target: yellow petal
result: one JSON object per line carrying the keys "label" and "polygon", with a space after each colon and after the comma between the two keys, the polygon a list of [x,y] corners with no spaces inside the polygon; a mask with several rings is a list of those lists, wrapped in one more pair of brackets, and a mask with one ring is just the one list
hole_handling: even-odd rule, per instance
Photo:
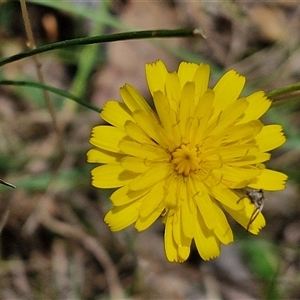
{"label": "yellow petal", "polygon": [[257,145],[253,144],[240,144],[242,145],[237,144],[233,144],[233,145],[224,146],[220,146],[217,150],[217,152],[222,159],[222,161],[233,161],[242,159],[252,155],[256,155],[259,154]]}
{"label": "yellow petal", "polygon": [[130,182],[140,174],[132,172],[125,170],[124,169],[121,165],[116,163],[117,164],[109,164],[101,166],[99,166],[95,168],[91,171],[92,177],[92,185],[99,188],[113,188],[120,187]]}
{"label": "yellow petal", "polygon": [[282,131],[282,127],[279,125],[267,125],[262,128],[262,129],[259,134],[254,138],[256,142],[259,147],[260,151],[264,152],[269,151],[278,147],[282,145],[286,140],[286,139]]}
{"label": "yellow petal", "polygon": [[169,216],[166,220],[164,236],[164,241],[165,251],[167,258],[170,262],[178,262],[179,260],[177,249],[177,245],[174,240],[173,235],[173,216]]}
{"label": "yellow petal", "polygon": [[189,142],[189,129],[191,128],[187,128],[188,122],[193,120],[191,120],[191,118],[194,113],[195,109],[194,97],[195,95],[195,84],[191,82],[189,82],[184,85],[181,96],[179,109],[178,112],[179,128],[184,141]]}
{"label": "yellow petal", "polygon": [[185,261],[188,257],[190,253],[190,247],[192,239],[186,236],[185,235],[183,231],[181,212],[181,210],[179,210],[175,212],[173,220],[173,234],[174,240],[177,245],[178,254],[178,258],[179,262],[181,262]]}
{"label": "yellow petal", "polygon": [[181,221],[181,209],[180,209],[176,211],[175,211],[173,219],[173,234],[174,240],[177,245],[180,245],[181,243],[181,238],[183,234],[182,230]]}
{"label": "yellow petal", "polygon": [[104,219],[104,222],[107,223],[110,228],[111,231],[120,231],[134,223],[137,220],[138,216],[138,210],[141,203],[140,201],[135,201],[137,202],[132,203],[122,206],[115,207],[107,213]]}
{"label": "yellow petal", "polygon": [[271,155],[268,153],[257,153],[259,154],[252,155],[248,155],[242,158],[238,158],[235,160],[230,160],[225,163],[227,163],[231,166],[236,167],[243,167],[249,165],[253,165],[257,164],[270,160]]}
{"label": "yellow petal", "polygon": [[126,170],[138,173],[143,173],[148,170],[150,166],[148,162],[144,159],[139,158],[130,156],[126,156],[125,158],[124,156],[121,162],[121,166]]}
{"label": "yellow petal", "polygon": [[102,125],[100,126],[95,126],[92,130],[92,135],[90,139],[90,143],[95,146],[101,148],[105,150],[114,152],[118,153],[122,153],[118,146],[119,142],[124,138],[126,137],[126,133],[122,130],[118,128],[110,126]]}
{"label": "yellow petal", "polygon": [[144,218],[149,216],[152,212],[157,210],[161,212],[162,211],[164,207],[163,202],[164,194],[164,190],[163,183],[161,182],[152,187],[149,193],[145,194],[142,198],[142,203],[139,212],[140,216]]}
{"label": "yellow petal", "polygon": [[156,117],[153,111],[147,102],[134,87],[128,84],[125,84],[120,90],[121,96],[124,102],[131,112],[133,112],[137,110],[142,110],[147,114],[149,118],[153,118],[156,119]]}
{"label": "yellow petal", "polygon": [[210,229],[214,229],[217,225],[215,221],[216,217],[217,217],[215,211],[214,207],[212,203],[212,200],[209,195],[206,188],[205,187],[202,182],[198,182],[191,180],[191,185],[192,197],[195,202],[197,205],[198,209],[200,212],[206,226]]}
{"label": "yellow petal", "polygon": [[166,77],[166,90],[167,91],[163,92],[169,100],[171,108],[175,111],[177,111],[178,106],[180,99],[181,93],[181,89],[179,80],[178,76],[179,75],[175,72],[171,73],[168,73]]}
{"label": "yellow petal", "polygon": [[182,191],[181,187],[180,180],[177,180],[173,174],[172,175],[168,177],[165,181],[165,188],[164,203],[165,207],[169,209],[172,208],[174,208],[173,209],[178,207],[178,204],[181,199],[181,195]]}
{"label": "yellow petal", "polygon": [[188,238],[193,238],[194,235],[195,217],[197,210],[197,208],[194,201],[187,196],[182,203],[180,210],[182,229],[184,235]]}
{"label": "yellow petal", "polygon": [[210,75],[210,66],[206,64],[202,64],[202,62],[197,68],[193,78],[193,82],[195,83],[195,87],[196,105],[198,104],[198,100],[203,96],[205,92],[208,88],[209,79]]}
{"label": "yellow petal", "polygon": [[[262,213],[260,212],[254,220],[250,225],[248,229],[249,232],[256,235],[259,234],[259,233],[262,228],[266,226],[266,222],[264,217]],[[252,217],[253,209],[249,219],[250,220]],[[246,228],[245,226],[243,227],[247,229],[249,221],[248,221],[247,226]]]}
{"label": "yellow petal", "polygon": [[128,185],[124,185],[124,186],[116,190],[110,197],[110,199],[114,205],[115,206],[121,206],[140,199],[146,194],[150,192],[150,189],[148,189],[133,191],[129,189]]}
{"label": "yellow petal", "polygon": [[220,185],[210,187],[210,190],[214,198],[220,202],[221,203],[225,204],[226,206],[232,208],[230,209],[238,210],[242,209],[243,206],[241,202],[239,202],[239,196],[238,196],[228,188],[221,184],[218,184]]}
{"label": "yellow petal", "polygon": [[167,163],[165,164],[153,164],[150,169],[145,172],[145,173],[141,174],[130,182],[129,187],[133,190],[143,189],[151,186],[167,178],[172,171],[171,166]]}
{"label": "yellow petal", "polygon": [[165,87],[166,77],[168,73],[168,72],[165,65],[164,64],[161,60],[159,60],[154,63],[152,63],[146,64],[146,76],[148,85],[151,95],[153,95],[153,93],[157,91],[161,91],[165,94]]}
{"label": "yellow petal", "polygon": [[276,191],[285,189],[286,181],[288,178],[286,175],[280,172],[275,171],[273,170],[266,169],[262,170],[261,174],[256,177],[250,185],[249,183],[249,187],[256,189],[261,189],[269,191]]}
{"label": "yellow petal", "polygon": [[94,149],[90,149],[87,153],[87,161],[90,163],[109,163],[120,162],[124,155],[119,153],[116,153],[108,151],[98,148],[92,148]]}
{"label": "yellow petal", "polygon": [[138,110],[133,113],[133,116],[137,124],[158,144],[163,147],[168,148],[172,145],[166,132],[162,127],[156,120],[149,118],[145,112],[140,110]]}
{"label": "yellow petal", "polygon": [[200,216],[199,212],[197,217],[198,221],[196,224],[195,229],[195,238],[194,236],[196,246],[199,253],[202,258],[202,259],[206,261],[219,256],[220,254],[220,242],[216,237],[213,231],[208,229],[206,225],[204,223],[201,214]]}
{"label": "yellow petal", "polygon": [[212,118],[211,126],[212,130],[208,129],[208,132],[212,135],[217,135],[219,134],[230,126],[235,124],[239,117],[243,114],[245,110],[248,106],[248,102],[244,99],[240,99],[240,100],[233,102],[235,103],[228,104],[226,108],[218,114],[216,110],[216,112]]}
{"label": "yellow petal", "polygon": [[190,254],[190,242],[191,244],[190,240],[188,243],[181,245],[178,246],[178,250],[179,262],[181,262],[181,263],[187,260]]}
{"label": "yellow petal", "polygon": [[[178,75],[180,82],[180,86],[182,87],[188,82],[192,82],[194,78],[195,73],[197,70],[199,66],[198,64],[187,62],[181,62],[178,68]],[[194,99],[193,97],[192,99]]]}
{"label": "yellow petal", "polygon": [[[176,115],[174,111],[172,110],[171,109],[170,105],[169,100],[162,92],[158,91],[153,94],[153,100],[162,125],[164,129],[169,136],[173,136],[173,128],[176,123],[177,123],[176,119]],[[179,134],[178,136],[173,138],[177,140],[173,142],[175,142],[179,140]]]}
{"label": "yellow petal", "polygon": [[213,110],[214,92],[211,90],[207,90],[203,95],[203,96],[199,101],[195,111],[194,120],[191,131],[192,132],[191,137],[191,143],[192,145],[196,145],[203,142],[203,135],[207,128],[207,125],[214,111]]}
{"label": "yellow petal", "polygon": [[147,144],[155,146],[157,145],[143,130],[143,129],[134,122],[130,121],[129,121],[125,123],[124,127],[126,132],[128,136],[135,140],[137,142],[141,144]]}
{"label": "yellow petal", "polygon": [[157,207],[157,209],[153,211],[146,217],[139,216],[135,224],[135,228],[139,231],[142,231],[148,228],[158,219],[164,209],[162,205],[161,207]]}
{"label": "yellow petal", "polygon": [[258,91],[246,97],[246,99],[249,103],[249,105],[245,112],[244,116],[240,123],[245,123],[250,121],[259,119],[269,108],[271,104],[271,101],[266,97],[264,92],[262,91]]}
{"label": "yellow petal", "polygon": [[144,144],[137,143],[127,139],[124,139],[119,143],[119,147],[123,153],[144,159],[156,161],[169,161],[170,157],[170,156],[164,149],[159,146],[155,146]]}
{"label": "yellow petal", "polygon": [[116,101],[111,100],[106,102],[100,114],[102,118],[102,119],[111,124],[122,129],[123,128],[125,123],[129,120],[133,120],[131,116],[131,112],[130,111],[124,103],[121,103],[117,101]]}
{"label": "yellow petal", "polygon": [[241,124],[226,128],[226,130],[222,132],[217,136],[212,137],[212,142],[213,140],[214,144],[218,143],[222,143],[222,145],[231,144],[234,142],[237,144],[243,144],[249,141],[253,140],[253,138],[259,134],[263,127],[263,125],[260,121],[256,120],[255,121],[251,121],[247,123]]}
{"label": "yellow petal", "polygon": [[231,167],[227,165],[223,165],[221,169],[212,170],[212,174],[215,178],[223,181],[227,181],[226,185],[231,188],[239,188],[239,183],[248,182],[249,182],[255,179],[261,173],[260,169],[241,168],[235,167]]}
{"label": "yellow petal", "polygon": [[213,203],[215,210],[217,216],[216,221],[218,224],[218,225],[214,230],[214,232],[219,240],[224,244],[226,245],[232,242],[233,240],[233,234],[231,228],[228,223],[227,218],[226,218],[224,213],[217,203],[216,204],[214,200]]}
{"label": "yellow petal", "polygon": [[214,107],[215,105],[217,115],[225,108],[239,98],[240,94],[242,91],[244,87],[245,83],[245,77],[240,75],[235,71],[234,70],[230,70],[222,76],[213,89],[215,93],[215,98]]}

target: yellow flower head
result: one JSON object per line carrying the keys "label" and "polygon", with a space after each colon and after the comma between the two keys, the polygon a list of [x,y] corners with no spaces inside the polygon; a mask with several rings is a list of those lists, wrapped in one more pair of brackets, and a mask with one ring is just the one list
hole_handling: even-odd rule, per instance
{"label": "yellow flower head", "polygon": [[238,222],[252,233],[256,235],[265,224],[264,216],[259,212],[256,218],[249,224],[255,206],[240,190],[247,188],[274,191],[284,189],[287,175],[266,168],[264,162],[270,159],[269,151],[281,145],[286,141],[280,125],[264,125],[259,119],[268,109],[271,103],[262,91],[240,98],[246,79],[232,70],[227,72],[212,89],[208,88],[210,69],[208,65],[182,62],[177,72],[169,73],[161,60],[146,66],[146,73],[149,89],[154,101],[155,111],[151,108],[143,97],[131,85],[127,84],[121,88],[122,103],[115,101],[107,101],[100,116],[111,125],[94,126],[90,141],[94,148],[88,152],[88,162],[103,164],[92,170],[92,184],[99,188],[118,188],[111,196],[113,207],[105,217],[105,221],[112,231],[119,231],[133,224],[138,231],[146,230],[160,216],[165,226],[165,252],[169,261],[183,262],[188,258],[193,238],[200,255],[205,261],[219,256],[221,244],[227,244],[233,241],[233,235],[225,214],[229,214]]}

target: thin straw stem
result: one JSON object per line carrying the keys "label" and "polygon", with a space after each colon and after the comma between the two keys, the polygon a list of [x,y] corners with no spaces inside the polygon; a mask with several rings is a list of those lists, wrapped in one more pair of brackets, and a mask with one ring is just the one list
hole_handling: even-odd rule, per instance
{"label": "thin straw stem", "polygon": [[200,37],[205,38],[205,36],[200,29],[194,29],[188,29],[166,30],[158,30],[136,31],[120,33],[90,37],[79,38],[67,40],[62,41],[44,45],[35,49],[30,50],[22,52],[4,59],[0,60],[0,67],[9,63],[17,61],[27,57],[53,50],[65,48],[74,46],[92,44],[110,42],[120,41],[124,40],[141,39],[156,38],[189,37]]}

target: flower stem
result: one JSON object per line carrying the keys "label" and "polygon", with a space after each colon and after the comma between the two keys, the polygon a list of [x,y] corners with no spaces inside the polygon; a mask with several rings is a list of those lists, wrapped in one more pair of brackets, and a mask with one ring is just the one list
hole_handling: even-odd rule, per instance
{"label": "flower stem", "polygon": [[273,90],[266,93],[266,95],[268,98],[272,98],[283,95],[288,94],[295,91],[299,91],[300,89],[300,83],[296,83],[296,84],[289,85],[285,87]]}
{"label": "flower stem", "polygon": [[71,39],[53,43],[49,44],[27,51],[22,52],[4,59],[0,60],[0,67],[9,63],[28,57],[38,54],[53,50],[65,48],[73,46],[92,44],[110,42],[120,41],[125,40],[140,39],[157,38],[180,37],[200,37],[205,38],[205,36],[200,29],[188,29],[166,30],[156,30],[136,31],[120,33],[90,37]]}

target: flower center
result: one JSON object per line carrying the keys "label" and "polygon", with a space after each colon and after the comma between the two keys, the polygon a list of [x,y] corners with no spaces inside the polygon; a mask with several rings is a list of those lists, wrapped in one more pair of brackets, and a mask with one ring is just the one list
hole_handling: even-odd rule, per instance
{"label": "flower center", "polygon": [[198,152],[196,147],[191,148],[191,147],[185,145],[181,145],[181,147],[176,149],[172,154],[172,161],[171,161],[174,165],[175,169],[179,175],[187,176],[192,172],[196,171],[200,169],[200,160],[198,156]]}

